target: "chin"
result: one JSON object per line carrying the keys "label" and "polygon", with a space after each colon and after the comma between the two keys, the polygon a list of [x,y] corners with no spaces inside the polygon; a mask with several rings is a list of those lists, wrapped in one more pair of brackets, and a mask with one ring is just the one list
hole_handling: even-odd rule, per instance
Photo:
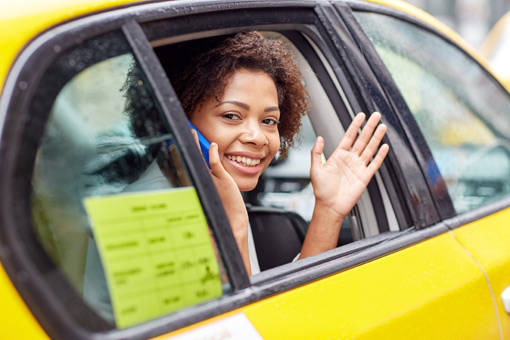
{"label": "chin", "polygon": [[256,186],[258,182],[258,177],[256,180],[244,181],[236,181],[236,185],[237,184],[240,191],[249,191],[253,190]]}

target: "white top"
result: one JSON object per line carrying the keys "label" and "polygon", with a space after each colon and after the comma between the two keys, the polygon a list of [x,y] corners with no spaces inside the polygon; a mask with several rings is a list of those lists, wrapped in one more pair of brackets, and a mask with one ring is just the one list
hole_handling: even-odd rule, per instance
{"label": "white top", "polygon": [[260,268],[259,266],[258,259],[255,246],[252,232],[250,224],[248,226],[248,245],[249,257],[251,269],[251,273],[252,275],[260,273]]}

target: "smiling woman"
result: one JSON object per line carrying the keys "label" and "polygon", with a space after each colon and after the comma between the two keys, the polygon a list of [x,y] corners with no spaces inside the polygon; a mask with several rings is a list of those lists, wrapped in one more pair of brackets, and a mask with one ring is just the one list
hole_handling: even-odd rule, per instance
{"label": "smiling woman", "polygon": [[[278,152],[285,156],[301,126],[301,119],[308,106],[306,99],[307,93],[302,83],[300,71],[293,57],[279,40],[265,39],[259,32],[247,32],[234,35],[204,39],[168,46],[157,51],[173,86],[190,121],[211,143],[209,151],[210,173],[220,196],[248,273],[253,274],[259,272],[259,268],[248,219],[248,215],[240,192],[254,189],[260,177]],[[358,138],[357,134],[366,117],[361,114],[356,117],[337,148],[326,163],[322,163],[323,139],[319,137],[312,151],[311,177],[315,195],[315,210],[299,258],[310,256],[336,247],[340,228],[344,219],[356,203],[368,183],[381,164],[388,151],[388,145],[378,148],[387,128],[383,125],[377,126],[380,119],[380,114],[373,114]],[[132,108],[131,113],[136,115],[141,114]],[[136,86],[137,80],[132,78],[130,82]]]}
{"label": "smiling woman", "polygon": [[274,83],[267,73],[261,72],[254,72],[243,68],[236,72],[225,88],[220,104],[215,98],[210,98],[197,107],[189,117],[192,122],[204,135],[208,140],[216,142],[218,146],[221,163],[234,180],[241,191],[248,191],[254,189],[262,172],[266,169],[280,148],[280,138],[277,126],[280,118],[277,91]]}
{"label": "smiling woman", "polygon": [[[190,118],[197,109],[196,105],[202,105],[204,101],[210,98],[218,99],[224,95],[227,85],[238,69],[243,69],[265,73],[273,82],[272,86],[276,88],[277,101],[272,104],[279,109],[281,123],[278,127],[281,144],[280,154],[286,155],[288,148],[294,144],[294,135],[299,131],[301,124],[301,118],[305,113],[308,106],[306,99],[307,93],[301,81],[301,75],[298,67],[292,56],[279,40],[265,39],[259,32],[249,32],[230,36],[222,36],[191,41],[160,48],[157,52],[177,94],[184,110]],[[258,87],[258,83],[252,83],[249,87],[251,91]]]}

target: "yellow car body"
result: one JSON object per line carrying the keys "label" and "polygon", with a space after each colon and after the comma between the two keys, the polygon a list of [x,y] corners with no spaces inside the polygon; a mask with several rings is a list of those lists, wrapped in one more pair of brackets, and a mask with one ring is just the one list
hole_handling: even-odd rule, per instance
{"label": "yellow car body", "polygon": [[[510,241],[510,202],[507,197],[479,213],[475,212],[446,219],[428,229],[428,235],[413,240],[411,232],[406,245],[379,252],[377,246],[365,261],[357,260],[349,267],[339,271],[332,270],[340,258],[321,262],[316,270],[325,270],[323,275],[313,280],[292,284],[292,277],[280,284],[291,288],[275,289],[275,293],[253,298],[211,317],[195,319],[190,315],[175,327],[166,328],[157,322],[143,326],[134,336],[128,332],[110,334],[111,338],[137,338],[170,339],[174,337],[191,340],[196,332],[205,331],[212,339],[233,329],[233,324],[228,321],[230,317],[245,316],[254,330],[246,328],[247,335],[267,339],[510,339],[510,318],[503,305],[501,294],[510,284],[510,258],[508,248]],[[22,52],[36,48],[31,44],[38,36],[64,23],[71,23],[79,18],[107,13],[115,9],[128,12],[138,10],[134,0],[23,1],[0,4],[0,87],[3,101],[7,101],[5,85],[14,65],[23,66]],[[0,313],[0,339],[49,339],[47,320],[40,321],[33,310],[44,310],[45,306],[37,306],[39,301],[26,301],[15,287],[25,279],[21,271],[15,276],[0,264],[0,295],[2,302]],[[369,1],[404,13],[430,25],[455,42],[482,64],[476,53],[451,31],[423,12],[402,1]],[[258,286],[255,282],[244,294],[258,296]],[[102,333],[82,333],[83,337],[101,338]],[[450,222],[458,226],[451,229]]]}

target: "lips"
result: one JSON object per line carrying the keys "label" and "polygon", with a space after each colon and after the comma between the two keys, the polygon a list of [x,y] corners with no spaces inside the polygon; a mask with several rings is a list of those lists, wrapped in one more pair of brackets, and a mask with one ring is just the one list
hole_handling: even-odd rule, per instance
{"label": "lips", "polygon": [[228,172],[235,178],[238,176],[242,176],[255,177],[259,176],[263,170],[263,161],[266,156],[249,152],[235,152],[237,153],[224,154],[224,159],[229,164],[225,164]]}

